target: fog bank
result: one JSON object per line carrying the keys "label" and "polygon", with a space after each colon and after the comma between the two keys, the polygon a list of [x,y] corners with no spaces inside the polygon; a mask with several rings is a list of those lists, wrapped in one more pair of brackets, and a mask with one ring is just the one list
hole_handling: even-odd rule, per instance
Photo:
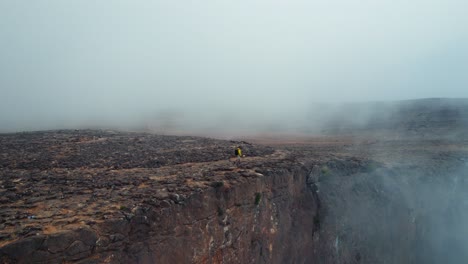
{"label": "fog bank", "polygon": [[440,97],[458,98],[467,97],[468,41],[468,18],[465,14],[468,4],[459,0],[401,1],[322,1],[206,1],[200,2],[148,1],[51,1],[1,1],[0,6],[0,131],[11,131],[100,126],[132,128],[146,126],[147,121],[162,116],[168,120],[174,116],[188,124],[195,124],[205,128],[226,126],[233,123],[243,127],[290,127],[311,115],[309,109],[319,102],[349,102],[380,101]]}

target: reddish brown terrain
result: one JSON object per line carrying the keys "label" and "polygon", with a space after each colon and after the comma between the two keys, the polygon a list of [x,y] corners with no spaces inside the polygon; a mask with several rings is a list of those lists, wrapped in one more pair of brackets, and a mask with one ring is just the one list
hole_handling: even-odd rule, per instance
{"label": "reddish brown terrain", "polygon": [[[312,255],[309,248],[313,234],[318,227],[314,221],[318,213],[318,199],[306,183],[307,175],[315,163],[322,163],[327,157],[307,161],[297,153],[245,142],[225,141],[192,137],[177,137],[107,131],[75,130],[5,134],[0,137],[1,160],[0,183],[1,201],[0,258],[3,263],[60,263],[64,262],[93,263],[214,263],[277,262],[290,258],[302,259]],[[232,152],[237,145],[242,145],[245,156],[239,166],[233,165]]]}
{"label": "reddish brown terrain", "polygon": [[[425,114],[412,114],[425,117],[414,122],[408,119],[394,131],[373,132],[371,136],[348,135],[320,136],[273,134],[247,138],[242,141],[229,141],[195,137],[182,137],[98,130],[70,130],[0,134],[0,263],[295,263],[468,263],[468,193],[468,145],[465,112],[460,110],[450,122],[442,122],[440,117],[452,113],[444,108],[433,118]],[[242,146],[245,155],[240,165],[234,164],[233,152],[236,146]],[[411,136],[403,133],[410,126]],[[420,139],[414,136],[420,132],[424,135]]]}

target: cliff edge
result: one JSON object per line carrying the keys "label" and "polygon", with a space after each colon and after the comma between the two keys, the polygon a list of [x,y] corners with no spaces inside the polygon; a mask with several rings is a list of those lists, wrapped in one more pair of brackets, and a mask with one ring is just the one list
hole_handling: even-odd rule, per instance
{"label": "cliff edge", "polygon": [[[137,133],[126,133],[110,131],[74,130],[4,134],[0,136],[1,162],[0,179],[0,259],[2,263],[282,263],[286,262],[303,263],[313,258],[313,235],[320,223],[318,213],[319,202],[312,183],[306,181],[315,163],[298,157],[296,153],[238,141],[225,141],[194,137],[176,137]],[[237,167],[230,158],[237,145],[242,145],[246,156]]]}

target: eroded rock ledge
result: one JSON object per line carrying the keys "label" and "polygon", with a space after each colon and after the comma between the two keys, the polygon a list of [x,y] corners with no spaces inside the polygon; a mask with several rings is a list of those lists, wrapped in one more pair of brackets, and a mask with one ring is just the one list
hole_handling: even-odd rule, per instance
{"label": "eroded rock ledge", "polygon": [[[314,187],[314,177],[308,177],[323,161],[306,160],[294,152],[253,145],[246,142],[223,141],[192,137],[167,137],[145,134],[85,130],[81,131],[55,131],[0,135],[1,203],[0,259],[2,263],[256,263],[302,263],[313,257],[314,233],[319,225],[318,207],[319,203]],[[236,145],[242,145],[246,156],[239,167],[228,159]]]}

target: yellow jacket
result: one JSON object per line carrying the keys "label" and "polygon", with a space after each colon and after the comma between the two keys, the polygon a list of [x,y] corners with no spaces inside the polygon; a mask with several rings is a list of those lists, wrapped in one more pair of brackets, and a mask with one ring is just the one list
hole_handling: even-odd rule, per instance
{"label": "yellow jacket", "polygon": [[242,150],[239,148],[237,148],[237,154],[240,158],[242,155]]}

